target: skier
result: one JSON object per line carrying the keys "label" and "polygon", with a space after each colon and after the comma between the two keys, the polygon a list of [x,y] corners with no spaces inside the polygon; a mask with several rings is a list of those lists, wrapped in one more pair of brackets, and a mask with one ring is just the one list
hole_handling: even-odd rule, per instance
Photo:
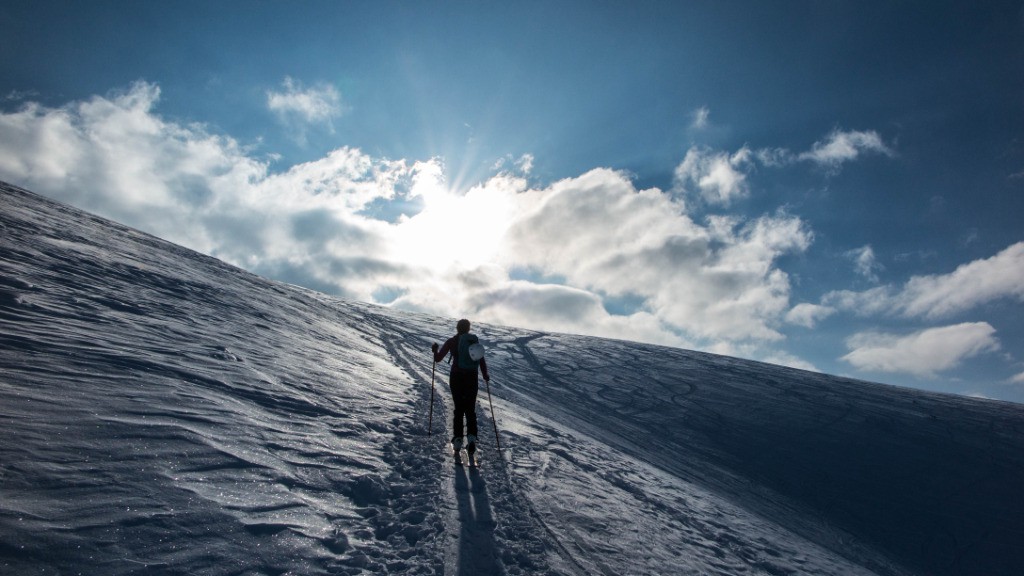
{"label": "skier", "polygon": [[[448,339],[440,348],[436,342],[431,345],[435,362],[440,362],[451,352],[452,358],[449,382],[454,406],[452,444],[457,464],[461,462],[461,449],[465,446],[471,465],[475,463],[474,458],[477,436],[476,398],[478,393],[478,368],[485,381],[489,383],[489,375],[485,358],[481,357],[478,362],[469,362],[467,358],[460,358],[460,352],[466,355],[467,343],[478,339],[470,333],[470,322],[466,319],[461,319],[456,323],[457,334]],[[466,435],[463,439],[463,423],[465,419]],[[471,368],[460,366],[460,364],[470,364]],[[464,339],[463,345],[460,351],[460,339]]]}

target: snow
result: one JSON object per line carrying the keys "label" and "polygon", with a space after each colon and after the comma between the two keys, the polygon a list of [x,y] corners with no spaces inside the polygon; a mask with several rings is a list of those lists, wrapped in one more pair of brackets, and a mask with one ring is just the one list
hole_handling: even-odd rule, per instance
{"label": "snow", "polygon": [[[0,185],[0,571],[6,574],[735,574],[1024,574],[1024,406],[915,391],[678,349],[477,324],[474,329],[487,347],[494,415],[481,388],[480,470],[455,467],[447,450],[450,407],[445,364],[437,365],[433,427],[428,432],[431,386],[430,344],[452,335],[455,321],[346,301],[257,277],[219,261],[7,185]],[[495,414],[502,451],[494,443]]]}

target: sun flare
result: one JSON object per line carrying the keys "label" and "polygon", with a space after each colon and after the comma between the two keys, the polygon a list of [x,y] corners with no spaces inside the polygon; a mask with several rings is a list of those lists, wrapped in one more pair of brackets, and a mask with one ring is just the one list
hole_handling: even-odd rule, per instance
{"label": "sun flare", "polygon": [[501,242],[514,217],[514,202],[510,192],[498,186],[492,186],[490,181],[462,193],[450,189],[439,169],[420,172],[411,192],[421,197],[424,203],[424,209],[414,216],[403,219],[396,225],[399,239],[396,257],[413,265],[445,269],[473,269],[500,259]]}

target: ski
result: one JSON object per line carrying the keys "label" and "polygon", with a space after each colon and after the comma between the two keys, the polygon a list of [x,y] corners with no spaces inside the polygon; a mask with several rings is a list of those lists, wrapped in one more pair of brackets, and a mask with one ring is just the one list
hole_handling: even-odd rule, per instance
{"label": "ski", "polygon": [[[474,435],[469,435],[470,441],[464,448],[461,437],[452,438],[452,451],[455,466],[459,467],[465,465],[471,468],[475,469],[479,467],[476,456],[476,444]],[[466,458],[462,457],[465,452]]]}
{"label": "ski", "polygon": [[472,469],[476,469],[480,468],[479,462],[475,454],[468,454],[464,458],[461,451],[454,454],[454,465],[457,467],[462,467],[464,466]]}

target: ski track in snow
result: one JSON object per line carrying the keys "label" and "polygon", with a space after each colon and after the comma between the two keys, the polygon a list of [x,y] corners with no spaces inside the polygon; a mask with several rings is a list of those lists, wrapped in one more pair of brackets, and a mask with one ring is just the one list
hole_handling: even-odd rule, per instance
{"label": "ski track in snow", "polygon": [[[453,320],[350,302],[263,279],[139,232],[0,184],[0,506],[0,574],[409,574],[413,575],[540,574],[1024,574],[1024,498],[1024,410],[1021,406],[905,390],[707,354],[607,340],[475,325],[488,350],[494,411],[482,386],[478,404],[481,469],[454,467],[448,448],[451,403],[445,363],[434,374],[433,424],[427,435],[431,396],[430,344],[453,333]],[[503,442],[500,456],[494,442],[495,418]]]}

